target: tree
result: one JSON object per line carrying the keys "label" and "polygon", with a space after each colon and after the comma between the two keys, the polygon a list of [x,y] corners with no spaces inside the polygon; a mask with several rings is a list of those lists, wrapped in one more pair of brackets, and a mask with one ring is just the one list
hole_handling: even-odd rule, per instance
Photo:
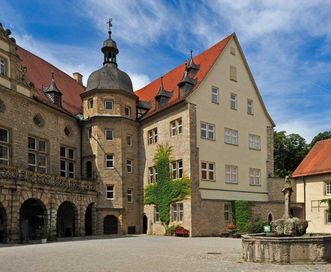
{"label": "tree", "polygon": [[319,133],[314,137],[309,145],[309,149],[311,149],[314,145],[317,142],[321,140],[323,140],[331,138],[331,131],[324,131]]}
{"label": "tree", "polygon": [[158,175],[157,176],[157,182],[153,184],[149,184],[145,189],[144,202],[147,205],[153,204],[158,207],[160,222],[166,227],[168,227],[170,220],[170,205],[175,202],[180,201],[186,198],[190,193],[191,186],[190,185],[190,180],[186,177],[174,180],[171,178],[169,166],[170,162],[170,158],[172,153],[172,147],[168,145],[158,145],[154,160],[155,161]]}
{"label": "tree", "polygon": [[308,145],[306,143],[305,139],[298,134],[292,134],[286,135],[286,131],[279,131],[281,132],[274,131],[274,159],[275,175],[280,177],[284,177],[291,174],[297,167],[303,159],[307,153],[308,149]]}

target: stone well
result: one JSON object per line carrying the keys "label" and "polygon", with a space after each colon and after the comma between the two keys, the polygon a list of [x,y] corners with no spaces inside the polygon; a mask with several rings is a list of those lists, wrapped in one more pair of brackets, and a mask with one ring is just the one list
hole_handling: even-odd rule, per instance
{"label": "stone well", "polygon": [[268,263],[289,264],[316,263],[324,263],[331,262],[331,235],[306,235],[298,237],[278,237],[265,234],[250,234],[242,236],[243,256],[243,261],[254,262]]}

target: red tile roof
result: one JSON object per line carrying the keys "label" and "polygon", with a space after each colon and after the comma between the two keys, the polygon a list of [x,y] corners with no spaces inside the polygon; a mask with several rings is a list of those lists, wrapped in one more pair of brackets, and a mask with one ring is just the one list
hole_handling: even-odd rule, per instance
{"label": "red tile roof", "polygon": [[[33,83],[37,91],[35,94],[35,98],[40,101],[58,109],[66,112],[70,114],[75,115],[82,112],[82,102],[80,94],[84,91],[85,87],[77,82],[77,81],[68,75],[51,64],[30,52],[21,47],[17,46],[17,53],[21,59],[23,66],[27,67],[27,73],[26,75],[29,81]],[[57,86],[62,93],[62,109],[51,103],[47,97],[42,90],[42,86],[47,87],[50,85],[52,78],[52,72],[54,72],[54,76]]]}
{"label": "red tile roof", "polygon": [[300,164],[296,169],[292,175],[292,177],[296,178],[301,177],[322,174],[331,173],[331,139],[326,139],[328,140],[323,140],[316,143]]}
{"label": "red tile roof", "polygon": [[[197,83],[193,89],[196,89],[214,64],[218,57],[226,46],[234,34],[230,35],[213,46],[195,57],[194,58],[194,62],[201,66],[196,76]],[[185,98],[180,98],[179,87],[178,89],[177,85],[181,80],[183,76],[185,68],[185,62],[167,73],[163,76],[163,80],[164,88],[168,91],[173,92],[172,96],[167,103],[162,109],[166,108],[183,100]],[[151,108],[144,118],[148,117],[158,112],[155,101],[155,97],[160,87],[160,79],[157,79],[135,92],[135,93],[139,98],[141,100],[150,102],[152,107]]]}

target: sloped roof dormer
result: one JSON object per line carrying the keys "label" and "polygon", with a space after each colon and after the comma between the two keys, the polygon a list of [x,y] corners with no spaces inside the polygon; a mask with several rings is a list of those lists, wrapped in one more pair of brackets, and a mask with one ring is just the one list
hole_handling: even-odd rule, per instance
{"label": "sloped roof dormer", "polygon": [[56,105],[61,107],[62,105],[62,93],[58,88],[55,81],[54,76],[54,72],[52,72],[52,79],[50,84],[49,87],[48,87],[43,90],[44,92],[51,101],[53,103]]}
{"label": "sloped roof dormer", "polygon": [[156,100],[158,104],[158,108],[162,108],[168,101],[172,96],[172,92],[165,90],[163,83],[163,77],[161,77],[161,81],[159,90],[156,96],[155,95],[155,100]]}

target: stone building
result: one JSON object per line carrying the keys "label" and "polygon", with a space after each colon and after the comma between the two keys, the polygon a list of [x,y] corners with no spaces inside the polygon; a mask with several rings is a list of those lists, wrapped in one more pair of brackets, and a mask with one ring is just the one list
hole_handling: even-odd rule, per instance
{"label": "stone building", "polygon": [[157,207],[143,204],[144,186],[156,181],[157,174],[153,159],[158,144],[170,144],[173,148],[171,174],[174,179],[186,176],[191,179],[192,193],[187,199],[171,205],[171,224],[179,224],[190,230],[192,236],[214,235],[226,229],[226,225],[232,221],[232,200],[244,200],[252,202],[253,215],[267,219],[270,214],[278,212],[280,205],[270,204],[269,179],[273,174],[273,122],[266,109],[235,34],[229,36],[200,54],[167,73],[134,93],[130,77],[118,68],[117,57],[119,50],[109,31],[109,36],[102,45],[103,67],[92,73],[88,79],[86,88],[82,83],[82,75],[77,72],[71,77],[44,60],[17,45],[9,30],[0,26],[0,237],[1,241],[35,239],[39,228],[46,226],[52,235],[61,236],[138,233],[161,234],[165,231],[159,220]]}

